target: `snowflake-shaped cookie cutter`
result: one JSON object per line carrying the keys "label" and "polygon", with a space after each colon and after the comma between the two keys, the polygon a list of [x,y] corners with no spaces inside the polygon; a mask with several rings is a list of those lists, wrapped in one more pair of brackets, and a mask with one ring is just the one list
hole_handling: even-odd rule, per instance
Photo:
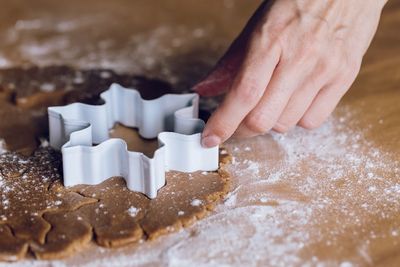
{"label": "snowflake-shaped cookie cutter", "polygon": [[[64,106],[49,107],[48,112],[51,147],[61,150],[63,163],[63,177],[65,186],[71,186],[79,184],[98,184],[107,179],[114,176],[121,176],[125,178],[129,190],[142,192],[150,198],[155,198],[159,189],[165,185],[165,171],[172,170],[184,172],[203,171],[215,171],[218,167],[218,146],[211,148],[203,148],[200,143],[201,133],[204,127],[204,122],[198,118],[199,95],[195,94],[167,94],[153,100],[143,100],[137,90],[123,87],[117,84],[112,84],[109,89],[101,94],[104,104],[98,105],[91,105],[80,103],[75,103]],[[151,159],[141,152],[128,151],[127,144],[123,139],[109,137],[109,131],[116,123],[120,123],[128,127],[133,127],[138,129],[140,135],[145,138],[158,138],[159,146]]]}

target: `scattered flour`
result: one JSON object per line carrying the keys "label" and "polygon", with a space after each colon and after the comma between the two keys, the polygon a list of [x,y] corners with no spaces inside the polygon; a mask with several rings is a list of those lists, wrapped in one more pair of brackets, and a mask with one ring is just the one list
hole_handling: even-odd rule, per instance
{"label": "scattered flour", "polygon": [[[195,76],[199,78],[204,74],[204,70],[198,67],[186,68],[179,67],[184,65],[199,66],[209,66],[213,64],[217,55],[221,54],[225,41],[221,38],[215,38],[214,42],[210,44],[205,37],[213,30],[213,26],[208,24],[201,27],[174,26],[164,25],[157,28],[132,35],[130,30],[126,31],[126,35],[116,40],[108,38],[111,34],[98,34],[106,32],[115,32],[116,22],[123,28],[126,23],[121,19],[114,19],[111,24],[109,16],[102,14],[68,20],[48,18],[29,20],[20,20],[11,28],[7,32],[0,49],[12,47],[19,54],[9,59],[0,55],[0,67],[8,67],[26,62],[41,66],[65,64],[82,68],[107,68],[122,73],[138,73],[166,80],[182,89],[192,82],[182,77]],[[185,47],[191,47],[190,43],[195,43],[199,48],[198,57],[181,57],[178,65],[174,55],[184,55],[189,52]],[[106,80],[111,74],[104,72],[101,77]],[[77,77],[76,84],[82,83],[81,79]],[[180,62],[186,58],[192,62]],[[42,38],[35,38],[38,34]],[[183,73],[188,71],[190,75]],[[96,27],[103,24],[101,28]]]}
{"label": "scattered flour", "polygon": [[40,138],[40,147],[43,147],[44,148],[49,146],[50,145],[48,140],[44,138]]}
{"label": "scattered flour", "polygon": [[137,208],[133,206],[131,206],[127,211],[130,216],[132,217],[136,217],[140,210],[140,208]]}
{"label": "scattered flour", "polygon": [[341,264],[340,262],[340,267],[353,267],[354,265],[350,262],[342,262]]}
{"label": "scattered flour", "polygon": [[236,205],[237,199],[237,195],[235,194],[229,194],[225,200],[224,203],[225,206],[230,207],[235,207]]}
{"label": "scattered flour", "polygon": [[51,83],[44,83],[40,86],[40,90],[44,92],[53,92],[55,89],[55,85]]}
{"label": "scattered flour", "polygon": [[100,74],[100,77],[104,79],[109,79],[112,75],[110,72],[106,71],[102,71]]}
{"label": "scattered flour", "polygon": [[198,199],[194,199],[191,201],[191,205],[194,206],[200,206],[202,203],[202,201]]}
{"label": "scattered flour", "polygon": [[11,62],[4,57],[0,54],[0,68],[6,68],[11,66]]}

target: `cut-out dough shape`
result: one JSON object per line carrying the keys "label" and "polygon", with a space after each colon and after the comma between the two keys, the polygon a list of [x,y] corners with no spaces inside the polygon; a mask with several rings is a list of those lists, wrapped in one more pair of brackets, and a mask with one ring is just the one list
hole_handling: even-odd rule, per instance
{"label": "cut-out dough shape", "polygon": [[[204,122],[198,118],[198,108],[199,96],[195,94],[184,94],[180,95],[168,94],[154,100],[143,100],[137,90],[125,88],[117,84],[112,84],[108,91],[102,92],[101,97],[105,103],[101,105],[89,105],[80,103],[48,108],[50,136],[50,145],[56,149],[62,149],[64,185],[69,186],[80,184],[98,184],[107,179],[114,176],[121,176],[125,178],[129,190],[142,192],[150,198],[156,198],[158,189],[165,185],[165,171],[172,170],[184,172],[203,171],[213,171],[218,169],[218,147],[204,148],[200,145],[201,133],[204,127]],[[145,138],[158,138],[159,146],[152,159],[140,152],[128,151],[126,141],[116,138],[109,138],[109,131],[116,123],[120,123],[126,126],[138,128],[140,135]]]}

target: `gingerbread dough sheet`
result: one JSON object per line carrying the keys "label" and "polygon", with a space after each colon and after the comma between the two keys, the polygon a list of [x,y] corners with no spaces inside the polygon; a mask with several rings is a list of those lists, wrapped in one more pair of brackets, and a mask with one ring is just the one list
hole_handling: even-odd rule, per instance
{"label": "gingerbread dough sheet", "polygon": [[[400,96],[399,92],[400,74],[400,0],[392,0],[387,3],[375,38],[364,59],[360,75],[331,118],[320,128],[312,132],[298,129],[287,135],[267,135],[247,140],[230,140],[225,148],[232,157],[232,163],[225,167],[230,174],[231,187],[222,204],[217,205],[214,211],[191,226],[147,242],[137,242],[109,249],[90,241],[79,252],[60,260],[45,260],[27,259],[15,262],[13,266],[141,266],[386,266],[400,266]],[[0,108],[0,138],[7,140],[5,148],[28,154],[40,144],[33,136],[46,136],[46,119],[42,125],[39,107],[77,101],[83,95],[88,103],[97,99],[91,90],[105,91],[111,81],[118,82],[127,87],[137,87],[145,81],[121,73],[133,73],[168,81],[178,91],[186,90],[209,71],[241,29],[260,1],[227,0],[115,1],[97,0],[58,2],[49,0],[31,1],[2,1],[0,32],[0,69],[28,64],[45,66],[69,64],[77,69],[109,68],[118,73],[97,71],[80,72],[66,67],[22,69],[15,71],[0,71],[1,98],[6,100],[10,109]],[[0,232],[12,245],[9,255],[22,255],[27,246],[3,223]],[[113,238],[99,223],[95,224],[105,243],[125,244],[140,234],[133,230]],[[69,222],[73,223],[85,201],[93,201],[92,190],[81,188],[82,192],[74,207],[66,207]],[[91,225],[78,222],[80,239],[73,239],[84,244]],[[60,219],[56,211],[44,217],[43,221]],[[218,103],[212,99],[204,99],[202,104],[212,108]],[[14,131],[35,132],[19,139]],[[48,239],[57,238],[58,229],[54,228]],[[126,221],[135,229],[135,216]],[[143,216],[135,207],[129,213]],[[151,154],[151,145],[143,144]],[[121,189],[118,179],[113,184]],[[34,111],[26,118],[26,110]],[[148,232],[158,229],[154,224]],[[3,125],[14,125],[11,130]],[[41,234],[47,229],[41,225]],[[66,242],[59,245],[68,246]]]}
{"label": "gingerbread dough sheet", "polygon": [[[39,259],[59,259],[81,250],[92,241],[104,247],[113,247],[126,245],[148,239],[153,239],[160,235],[176,231],[202,217],[225,195],[228,189],[228,175],[221,169],[217,172],[200,172],[188,173],[170,172],[166,174],[167,184],[160,192],[156,199],[151,200],[141,193],[130,191],[121,177],[111,178],[98,185],[90,186],[77,186],[67,189],[61,183],[61,155],[47,146],[48,142],[42,139],[41,147],[35,148],[35,142],[22,147],[22,152],[28,152],[30,148],[34,150],[33,155],[26,156],[12,152],[7,152],[0,155],[0,187],[1,191],[0,220],[0,260],[13,261],[32,255]],[[143,140],[134,129],[116,125],[109,134],[113,137],[119,137],[127,140],[128,148],[151,155],[157,147],[157,140]],[[29,108],[21,107],[4,97],[4,109],[12,115],[17,111],[29,117],[34,111],[38,111],[38,120],[44,107],[29,103],[45,96],[32,90],[31,94],[23,95]],[[40,136],[35,132],[28,131],[24,133],[14,132],[13,135],[21,135],[20,139],[37,140]],[[59,70],[51,67],[39,70],[39,77],[46,78],[48,72]],[[65,94],[59,101],[63,101],[70,92],[59,86],[59,95]],[[37,75],[29,75],[32,69],[22,72],[33,81]],[[221,157],[221,167],[227,162],[226,150]],[[3,129],[14,126],[7,121],[1,124]],[[87,93],[94,99],[99,92],[94,90]],[[3,144],[8,150],[8,139],[6,135]],[[12,92],[19,99],[19,89]],[[88,72],[80,74],[87,80]],[[16,123],[31,125],[23,120]],[[4,77],[10,79],[9,75],[6,71]],[[62,68],[68,73],[72,69]],[[105,71],[97,71],[99,76]],[[152,82],[142,81],[147,85]],[[20,88],[18,83],[14,88]],[[95,88],[95,82],[91,87]],[[12,138],[10,143],[14,144]]]}

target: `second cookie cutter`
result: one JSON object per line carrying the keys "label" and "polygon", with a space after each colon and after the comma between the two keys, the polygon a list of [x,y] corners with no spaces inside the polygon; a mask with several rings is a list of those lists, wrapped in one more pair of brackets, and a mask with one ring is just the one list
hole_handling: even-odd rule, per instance
{"label": "second cookie cutter", "polygon": [[[63,162],[63,170],[64,186],[70,186],[80,184],[97,184],[113,176],[121,176],[125,178],[129,190],[142,192],[150,198],[156,198],[158,189],[165,185],[165,171],[172,170],[184,172],[203,171],[215,171],[218,167],[218,146],[211,148],[203,148],[200,143],[201,133],[204,127],[204,122],[198,118],[198,110],[199,96],[195,94],[184,94],[180,95],[168,94],[153,100],[143,100],[137,90],[123,87],[117,84],[112,84],[109,89],[101,94],[104,104],[98,105],[91,105],[80,103],[75,103],[64,106],[48,107],[50,138],[50,146],[56,149],[61,149]],[[138,128],[139,134],[145,138],[158,138],[159,146],[152,159],[140,152],[128,151],[126,142],[122,139],[109,137],[109,131],[117,122],[129,127]]]}

